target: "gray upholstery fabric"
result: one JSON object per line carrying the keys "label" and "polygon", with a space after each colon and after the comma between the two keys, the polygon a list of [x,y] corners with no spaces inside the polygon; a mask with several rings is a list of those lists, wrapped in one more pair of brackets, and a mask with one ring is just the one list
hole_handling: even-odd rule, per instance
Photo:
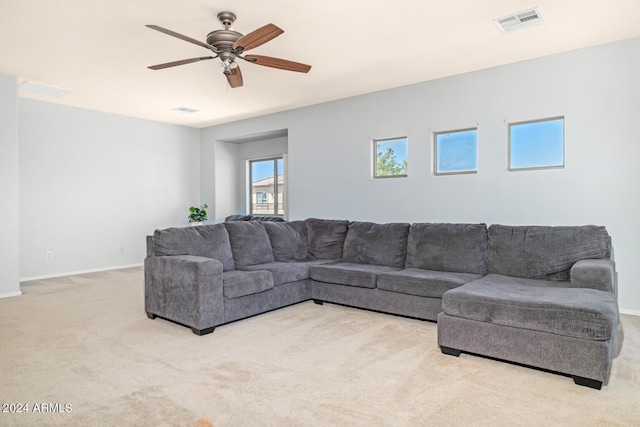
{"label": "gray upholstery fabric", "polygon": [[228,234],[224,225],[220,224],[208,225],[193,226],[181,228],[169,228],[161,230],[155,230],[153,237],[153,251],[156,256],[187,255],[198,256],[217,259],[223,264],[224,271],[234,270],[235,266]]}
{"label": "gray upholstery fabric", "polygon": [[438,345],[549,370],[601,381],[606,381],[610,372],[612,340],[600,341],[588,340],[534,330],[518,328],[471,320],[440,313],[437,319]]}
{"label": "gray upholstery fabric", "polygon": [[267,291],[227,300],[224,301],[224,321],[229,322],[244,318],[304,301],[310,299],[310,280],[302,280],[304,281],[290,282],[273,288]]}
{"label": "gray upholstery fabric", "polygon": [[223,266],[221,262],[215,259],[186,255],[177,255],[173,256],[157,256],[145,258],[145,311],[166,318],[197,329],[203,329],[215,326],[223,322],[223,286],[222,282]]}
{"label": "gray upholstery fabric", "polygon": [[619,316],[615,295],[609,292],[583,288],[564,288],[541,286],[537,287],[524,285],[513,282],[509,277],[492,274],[446,292],[443,297],[443,311],[448,315],[519,328],[540,331],[590,340],[609,340],[618,326]]}
{"label": "gray upholstery fabric", "polygon": [[279,262],[279,261],[251,266],[245,267],[243,269],[248,271],[265,270],[270,271],[273,277],[273,283],[275,287],[285,283],[303,280],[310,278],[310,268],[317,265],[324,265],[331,262],[330,260],[309,260],[307,261],[297,261]]}
{"label": "gray upholstery fabric", "polygon": [[392,292],[376,288],[374,289],[320,282],[311,280],[311,297],[318,300],[383,312],[427,320],[435,321],[438,314],[441,310],[441,299],[416,296],[397,292]]}
{"label": "gray upholstery fabric", "polygon": [[331,220],[310,218],[305,220],[305,224],[307,228],[308,245],[309,253],[313,258],[322,259],[342,259],[343,247],[347,233],[349,221],[343,220]]}
{"label": "gray upholstery fabric", "polygon": [[591,225],[587,226],[564,226],[558,227],[536,226],[513,226],[493,225],[488,228],[489,243],[488,260],[488,272],[519,277],[566,281],[570,279],[570,269],[576,261],[583,259],[610,259],[611,238],[604,227]]}
{"label": "gray upholstery fabric", "polygon": [[487,231],[486,224],[458,224],[436,223],[416,223],[411,225],[408,238],[408,249],[406,267],[449,272],[469,273],[482,275],[486,274],[487,238]]}
{"label": "gray upholstery fabric", "polygon": [[343,262],[386,266],[400,268],[405,266],[407,250],[407,238],[409,230],[409,223],[399,223],[379,224],[367,222],[350,222],[344,245],[342,258]]}
{"label": "gray upholstery fabric", "polygon": [[310,275],[313,280],[324,282],[357,287],[372,288],[376,287],[378,274],[400,270],[398,268],[382,266],[347,263],[336,263],[338,264],[314,266],[310,268]]}
{"label": "gray upholstery fabric", "polygon": [[285,222],[284,218],[280,216],[272,216],[248,215],[239,214],[235,215],[230,215],[225,218],[225,222],[240,221],[254,221],[275,222]]}
{"label": "gray upholstery fabric", "polygon": [[270,241],[263,222],[245,221],[239,221],[237,222],[229,222],[224,224],[229,234],[230,243],[236,268],[240,268],[252,265],[273,262],[274,259]]}
{"label": "gray upholstery fabric", "polygon": [[615,263],[610,260],[603,260],[581,260],[576,262],[571,269],[570,274],[571,287],[588,288],[596,289],[616,293],[615,278]]}
{"label": "gray upholstery fabric", "polygon": [[426,297],[441,298],[444,292],[481,277],[481,275],[465,273],[454,273],[438,271],[408,268],[397,272],[383,273],[378,276],[377,287],[385,290]]}
{"label": "gray upholstery fabric", "polygon": [[272,275],[269,271],[245,271],[235,270],[223,273],[223,292],[225,298],[231,299],[240,297],[265,291],[274,287],[274,283]]}
{"label": "gray upholstery fabric", "polygon": [[263,222],[269,238],[275,261],[300,261],[308,259],[307,231],[306,226],[304,221],[293,221],[284,223],[272,222]]}

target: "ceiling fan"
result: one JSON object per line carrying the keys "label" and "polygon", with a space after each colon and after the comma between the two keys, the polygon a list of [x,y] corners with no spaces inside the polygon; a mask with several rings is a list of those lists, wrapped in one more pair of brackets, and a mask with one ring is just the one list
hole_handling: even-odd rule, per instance
{"label": "ceiling fan", "polygon": [[311,69],[310,65],[262,55],[244,55],[244,52],[259,46],[273,39],[283,33],[282,29],[273,24],[267,24],[246,35],[239,33],[229,28],[237,18],[234,13],[225,11],[216,15],[225,28],[221,30],[214,30],[208,34],[205,43],[156,25],[145,25],[147,27],[208,49],[213,52],[215,56],[206,56],[180,60],[151,66],[147,68],[157,70],[217,58],[221,58],[221,65],[230,87],[234,88],[241,87],[243,83],[242,75],[236,60],[238,58],[254,64],[291,71],[306,73]]}

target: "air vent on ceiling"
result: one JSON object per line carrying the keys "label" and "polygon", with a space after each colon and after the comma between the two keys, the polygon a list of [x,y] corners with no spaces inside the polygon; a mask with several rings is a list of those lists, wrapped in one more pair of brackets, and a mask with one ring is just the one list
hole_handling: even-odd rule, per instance
{"label": "air vent on ceiling", "polygon": [[495,24],[499,29],[502,33],[511,32],[542,24],[544,23],[543,17],[537,7],[532,9],[508,16],[494,20]]}
{"label": "air vent on ceiling", "polygon": [[199,112],[199,110],[194,109],[186,107],[178,107],[171,110],[178,113],[187,115],[192,114]]}

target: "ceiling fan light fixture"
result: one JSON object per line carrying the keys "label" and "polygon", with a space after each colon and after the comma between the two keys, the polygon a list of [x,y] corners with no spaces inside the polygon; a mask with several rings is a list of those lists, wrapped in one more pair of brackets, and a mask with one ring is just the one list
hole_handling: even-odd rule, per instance
{"label": "ceiling fan light fixture", "polygon": [[251,63],[267,67],[297,72],[306,73],[310,70],[312,66],[278,58],[259,55],[243,56],[244,52],[262,45],[283,33],[282,29],[273,24],[267,24],[245,35],[230,29],[237,16],[230,12],[219,12],[218,18],[224,26],[224,30],[214,30],[207,35],[205,43],[157,25],[145,25],[149,28],[205,48],[213,52],[215,56],[198,57],[175,61],[149,66],[149,69],[158,70],[216,58],[220,58],[219,66],[223,68],[223,73],[226,77],[230,87],[234,88],[241,87],[243,83],[242,73],[235,59],[239,58]]}

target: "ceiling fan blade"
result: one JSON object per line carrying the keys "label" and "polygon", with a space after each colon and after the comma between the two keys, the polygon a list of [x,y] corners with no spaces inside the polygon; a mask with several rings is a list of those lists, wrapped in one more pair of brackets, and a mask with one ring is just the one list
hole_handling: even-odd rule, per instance
{"label": "ceiling fan blade", "polygon": [[268,24],[238,39],[233,45],[233,49],[242,48],[241,51],[246,51],[255,48],[273,39],[283,33],[284,31],[275,25],[273,24]]}
{"label": "ceiling fan blade", "polygon": [[260,55],[251,55],[244,57],[244,59],[255,64],[274,68],[297,72],[306,73],[311,69],[310,65],[300,63],[272,57]]}
{"label": "ceiling fan blade", "polygon": [[153,70],[157,70],[176,66],[183,65],[204,60],[212,59],[216,57],[210,56],[205,57],[201,57],[182,60],[165,63],[149,66],[148,68]]}
{"label": "ceiling fan blade", "polygon": [[242,74],[239,67],[230,70],[229,74],[227,74],[227,79],[230,87],[235,88],[243,86],[243,81]]}
{"label": "ceiling fan blade", "polygon": [[200,46],[208,49],[213,51],[217,53],[217,49],[214,47],[205,43],[187,36],[178,33],[168,29],[155,25],[146,25],[146,27],[153,29],[166,34],[180,39]]}

